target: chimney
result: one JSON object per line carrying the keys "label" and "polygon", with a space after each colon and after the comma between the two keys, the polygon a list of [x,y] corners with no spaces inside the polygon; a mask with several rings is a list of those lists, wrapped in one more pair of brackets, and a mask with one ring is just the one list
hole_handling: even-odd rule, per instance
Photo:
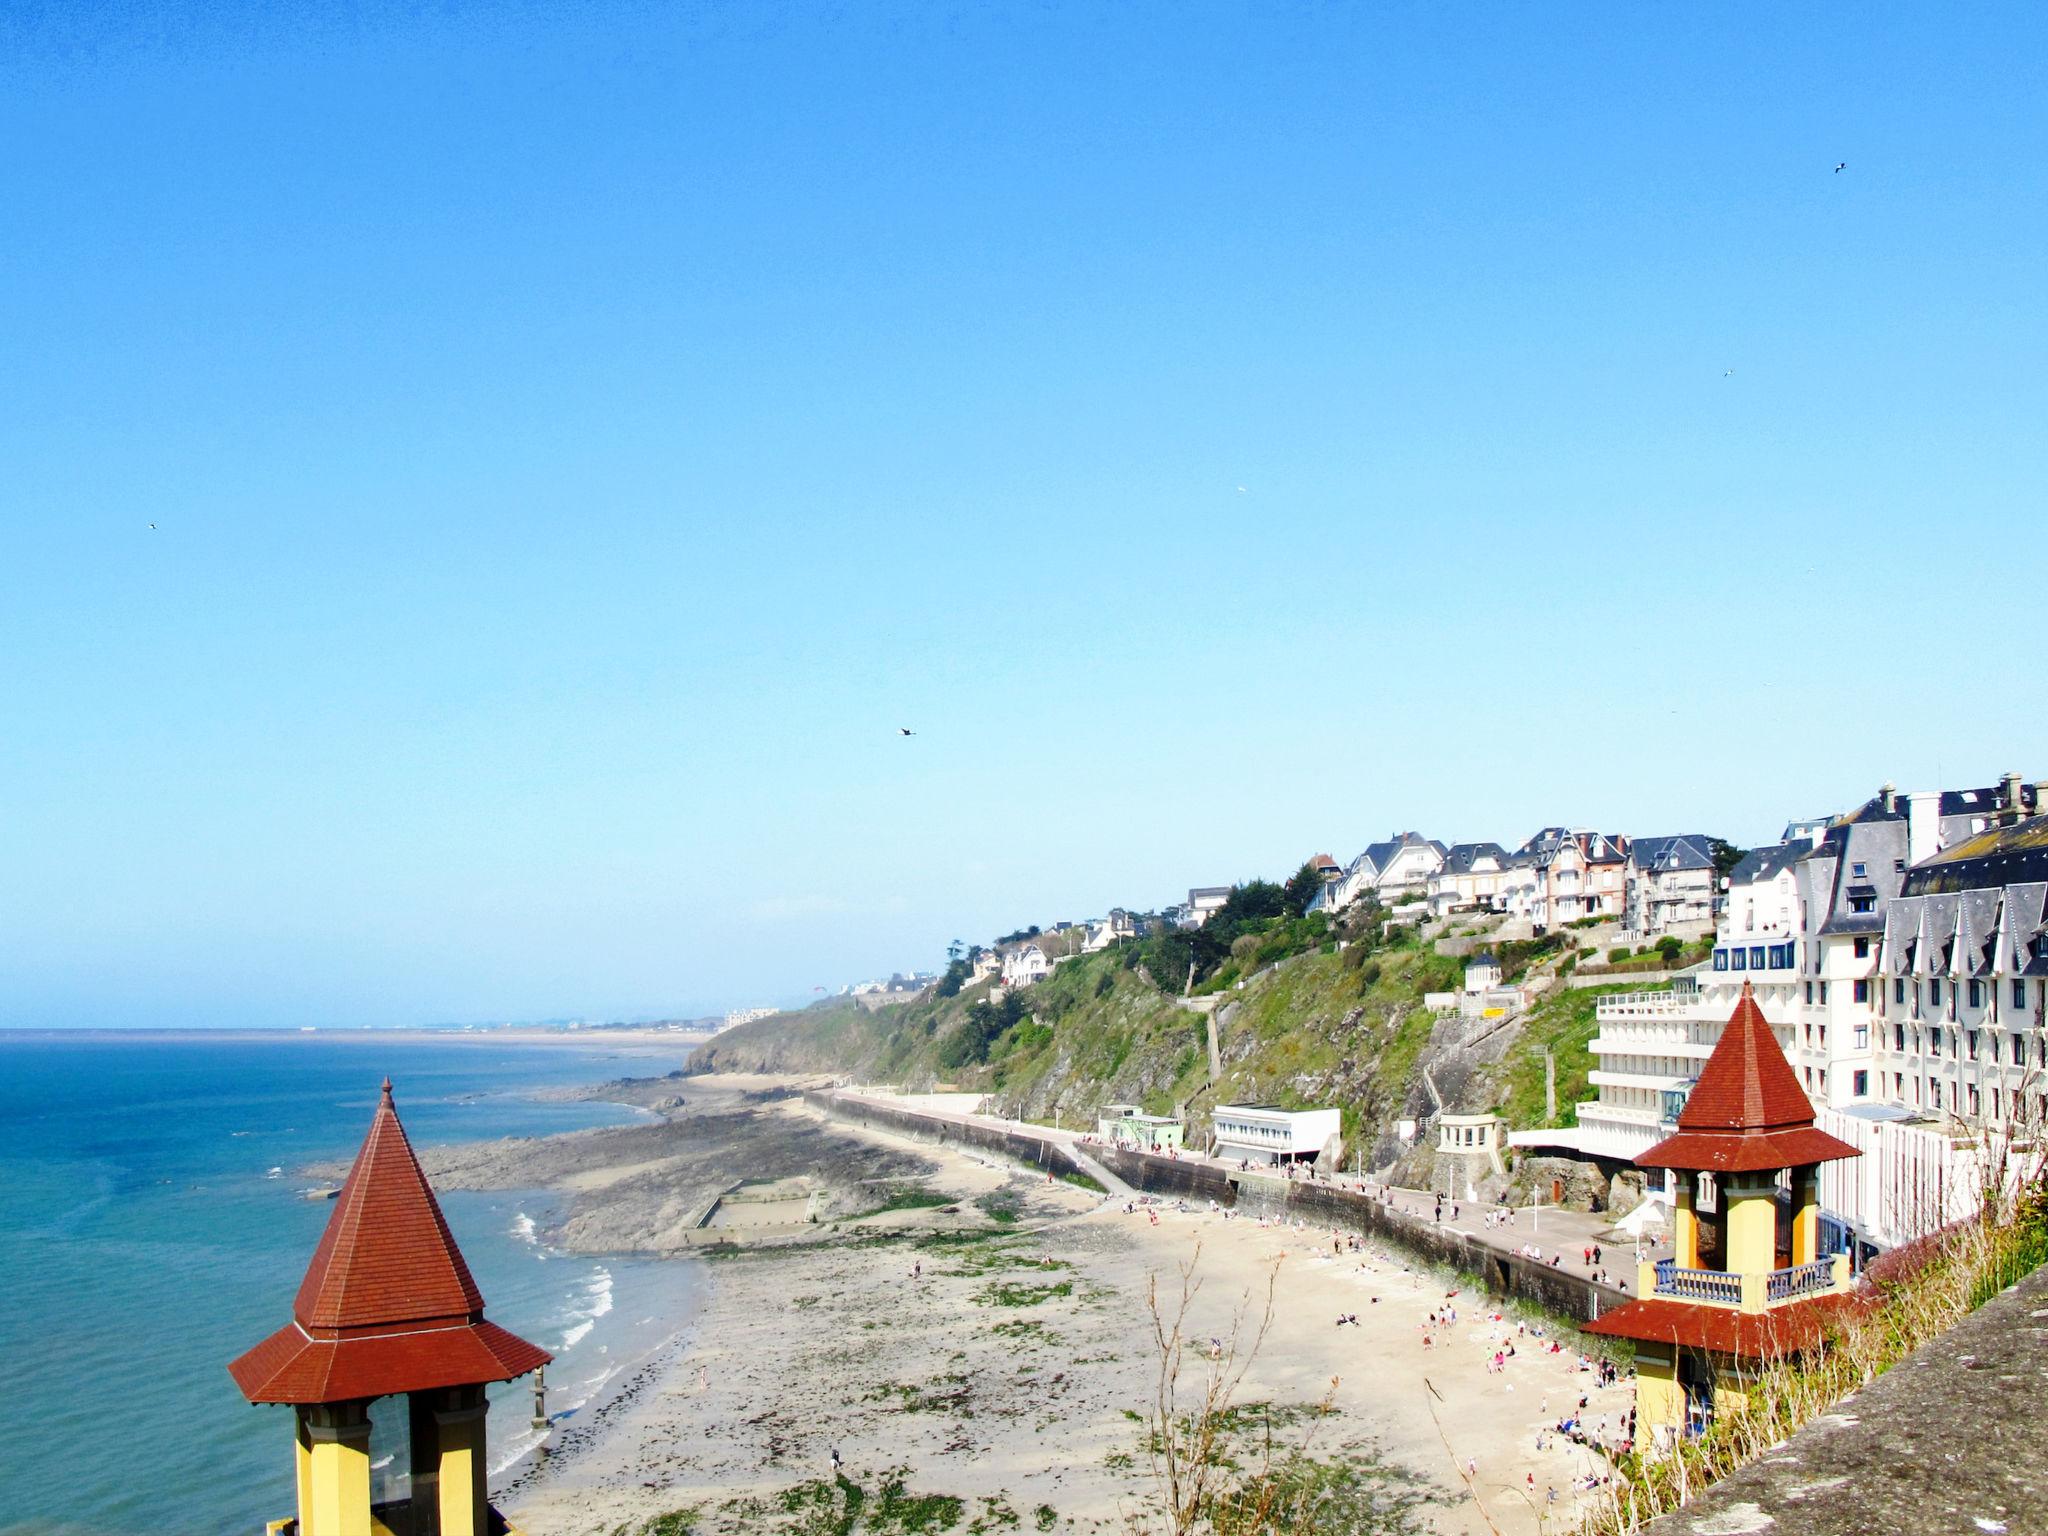
{"label": "chimney", "polygon": [[1879,794],[1882,811],[1888,815],[1893,814],[1896,809],[1896,800],[1897,794],[1896,785],[1890,781],[1886,781],[1881,787]]}
{"label": "chimney", "polygon": [[1940,792],[1913,792],[1906,795],[1908,827],[1908,864],[1913,866],[1940,851]]}
{"label": "chimney", "polygon": [[2008,771],[2003,777],[2002,805],[2006,814],[2004,818],[2006,824],[2012,824],[2024,819],[2025,813],[2022,775],[2017,771]]}

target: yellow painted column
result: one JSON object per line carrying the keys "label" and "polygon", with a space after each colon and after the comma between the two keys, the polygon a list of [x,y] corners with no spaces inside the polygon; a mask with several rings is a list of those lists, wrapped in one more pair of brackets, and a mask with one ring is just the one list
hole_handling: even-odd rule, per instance
{"label": "yellow painted column", "polygon": [[312,1449],[305,1407],[294,1408],[295,1448],[295,1478],[297,1509],[297,1536],[309,1536],[312,1528]]}
{"label": "yellow painted column", "polygon": [[1791,1263],[1796,1266],[1813,1262],[1818,1258],[1819,1224],[1818,1169],[1811,1167],[1795,1169],[1793,1176],[1793,1215],[1791,1237]]}
{"label": "yellow painted column", "polygon": [[370,1424],[364,1402],[316,1405],[306,1410],[310,1457],[308,1485],[312,1519],[306,1536],[371,1536]]}
{"label": "yellow painted column", "polygon": [[1777,1206],[1774,1183],[1745,1182],[1738,1184],[1731,1180],[1722,1186],[1726,1215],[1727,1255],[1725,1268],[1732,1273],[1755,1276],[1767,1275],[1776,1268]]}
{"label": "yellow painted column", "polygon": [[1639,1345],[1635,1356],[1637,1432],[1638,1443],[1646,1443],[1678,1430],[1684,1420],[1684,1395],[1677,1375],[1677,1347],[1670,1346],[1670,1355],[1660,1355]]}
{"label": "yellow painted column", "polygon": [[485,1444],[486,1403],[482,1387],[461,1387],[438,1395],[434,1414],[438,1432],[437,1484],[440,1536],[488,1536],[487,1462]]}
{"label": "yellow painted column", "polygon": [[1676,1177],[1677,1191],[1675,1210],[1674,1255],[1678,1268],[1697,1268],[1699,1263],[1698,1218],[1694,1205],[1694,1183],[1691,1174],[1682,1172]]}

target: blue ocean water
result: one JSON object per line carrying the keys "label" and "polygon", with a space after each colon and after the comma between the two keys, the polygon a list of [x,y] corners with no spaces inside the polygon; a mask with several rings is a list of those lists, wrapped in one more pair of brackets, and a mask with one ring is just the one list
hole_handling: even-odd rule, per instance
{"label": "blue ocean water", "polygon": [[[681,1053],[655,1046],[558,1044],[395,1033],[204,1035],[168,1033],[0,1035],[0,1536],[119,1536],[252,1531],[292,1510],[290,1411],[246,1405],[225,1371],[227,1361],[288,1320],[293,1295],[333,1206],[305,1198],[305,1165],[352,1156],[369,1124],[383,1075],[392,1076],[399,1112],[415,1145],[509,1135],[540,1135],[632,1119],[624,1106],[535,1100],[536,1088],[667,1071]],[[443,1193],[443,1208],[496,1321],[556,1352],[548,1373],[550,1411],[572,1412],[688,1313],[691,1264],[561,1256],[540,1241],[552,1213],[544,1195]],[[530,1387],[518,1382],[493,1393],[492,1460],[502,1465],[529,1445]],[[379,1461],[398,1445],[402,1414],[386,1408],[372,1446]],[[379,1477],[403,1473],[403,1453]]]}

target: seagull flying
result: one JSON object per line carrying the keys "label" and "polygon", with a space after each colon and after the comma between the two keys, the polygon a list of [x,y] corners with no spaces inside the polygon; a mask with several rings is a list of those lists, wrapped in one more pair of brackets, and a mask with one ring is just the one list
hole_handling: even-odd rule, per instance
{"label": "seagull flying", "polygon": [[904,737],[910,737],[916,734],[911,728],[899,727],[899,734]]}
{"label": "seagull flying", "polygon": [[1236,488],[1237,493],[1242,494],[1247,493],[1247,487],[1239,484]]}
{"label": "seagull flying", "polygon": [[1840,162],[1835,165],[1833,169],[1834,173],[1838,174],[1847,168],[1847,162]]}
{"label": "seagull flying", "polygon": [[1736,370],[1732,368],[1724,370],[1724,377],[1734,377]]}
{"label": "seagull flying", "polygon": [[157,529],[158,525],[152,522],[147,525],[149,529],[153,531]]}

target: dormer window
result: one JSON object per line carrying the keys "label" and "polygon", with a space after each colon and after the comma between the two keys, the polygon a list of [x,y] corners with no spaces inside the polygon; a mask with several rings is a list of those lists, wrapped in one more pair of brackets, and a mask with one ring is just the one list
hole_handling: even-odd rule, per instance
{"label": "dormer window", "polygon": [[1866,865],[1862,862],[1856,862],[1852,864],[1852,877],[1857,878],[1867,878]]}

